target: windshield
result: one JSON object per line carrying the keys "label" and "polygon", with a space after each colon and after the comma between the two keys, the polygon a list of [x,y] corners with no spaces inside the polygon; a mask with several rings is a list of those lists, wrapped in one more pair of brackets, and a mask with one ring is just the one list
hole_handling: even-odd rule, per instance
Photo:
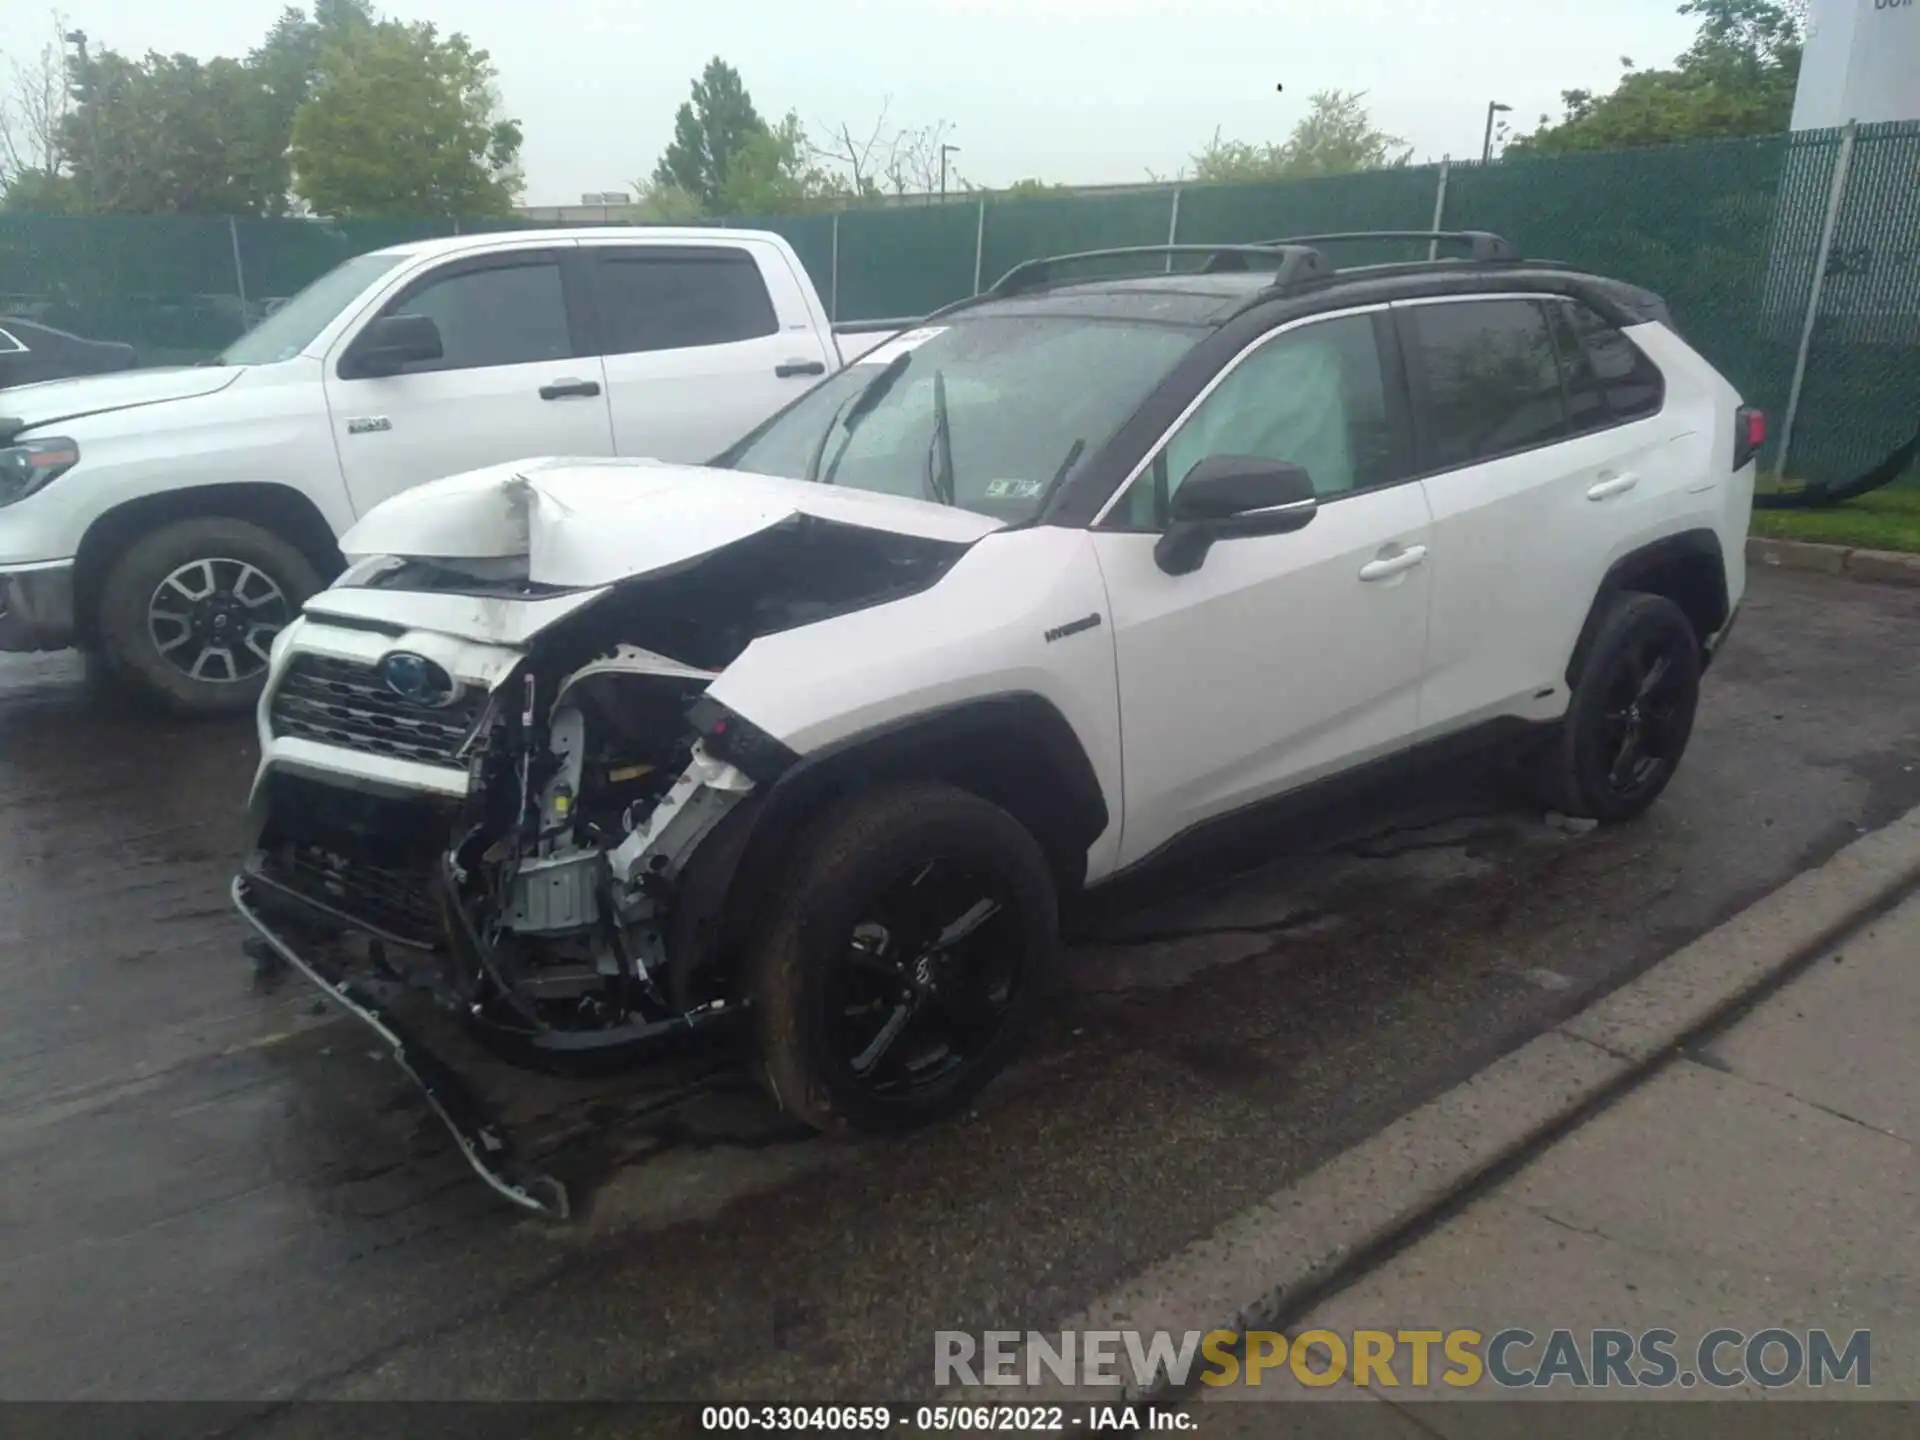
{"label": "windshield", "polygon": [[222,352],[217,363],[228,365],[270,364],[288,360],[302,352],[337,315],[379,277],[399,263],[403,256],[374,253],[351,258],[308,285]]}
{"label": "windshield", "polygon": [[1199,337],[1195,330],[1161,324],[1069,317],[978,317],[931,326],[888,340],[777,416],[714,462],[718,466],[948,503],[1016,524],[1036,516],[1053,484],[1081,457],[1102,445]]}

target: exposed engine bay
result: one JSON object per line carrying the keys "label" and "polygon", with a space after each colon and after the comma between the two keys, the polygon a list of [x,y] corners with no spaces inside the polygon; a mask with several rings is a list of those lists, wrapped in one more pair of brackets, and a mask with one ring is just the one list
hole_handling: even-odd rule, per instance
{"label": "exposed engine bay", "polygon": [[[472,704],[476,718],[454,757],[467,766],[466,798],[391,795],[289,772],[266,775],[255,874],[273,888],[323,906],[340,922],[381,940],[380,963],[482,1031],[513,1059],[625,1047],[725,1010],[729,999],[713,976],[703,988],[674,975],[668,927],[687,864],[721,820],[757,790],[741,761],[767,781],[778,773],[780,748],[704,696],[709,685],[755,638],[910,594],[936,581],[964,547],[800,517],[669,574],[634,579],[541,636],[509,676]],[[321,735],[328,690],[289,680],[269,715]],[[373,704],[328,671],[341,712]],[[426,570],[418,588],[446,589],[450,566]],[[345,715],[334,733],[352,743]]]}

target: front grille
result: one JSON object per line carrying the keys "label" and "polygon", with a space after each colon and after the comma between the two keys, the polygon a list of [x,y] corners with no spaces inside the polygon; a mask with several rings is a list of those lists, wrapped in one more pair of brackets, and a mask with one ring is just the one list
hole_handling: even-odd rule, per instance
{"label": "front grille", "polygon": [[296,655],[275,691],[268,718],[276,738],[300,738],[342,748],[428,764],[465,767],[459,752],[478,722],[487,697],[483,690],[470,690],[444,709],[418,706],[390,692],[372,665],[313,654]]}
{"label": "front grille", "polygon": [[261,851],[258,870],[262,879],[398,939],[429,947],[438,942],[441,928],[431,873],[382,867],[334,853],[320,845],[287,841]]}

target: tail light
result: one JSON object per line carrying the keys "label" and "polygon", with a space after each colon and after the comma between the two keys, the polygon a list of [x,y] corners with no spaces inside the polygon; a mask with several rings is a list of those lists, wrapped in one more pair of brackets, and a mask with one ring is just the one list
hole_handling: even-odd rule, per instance
{"label": "tail light", "polygon": [[1742,407],[1736,414],[1736,445],[1733,469],[1738,472],[1754,461],[1766,444],[1768,436],[1767,414],[1756,407]]}

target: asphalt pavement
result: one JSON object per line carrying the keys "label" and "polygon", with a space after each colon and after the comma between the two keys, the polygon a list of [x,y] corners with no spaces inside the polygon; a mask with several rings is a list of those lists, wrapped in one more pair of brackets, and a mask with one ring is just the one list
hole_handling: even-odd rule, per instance
{"label": "asphalt pavement", "polygon": [[580,1194],[582,1215],[564,1228],[517,1217],[474,1180],[417,1097],[357,1023],[317,1013],[299,983],[256,984],[225,901],[254,752],[250,725],[178,723],[113,712],[66,657],[0,660],[0,1364],[3,1398],[911,1398],[929,1393],[934,1329],[1043,1328],[1566,1015],[1920,798],[1920,593],[1764,571],[1708,687],[1689,760],[1665,800],[1640,824],[1591,833],[1501,806],[1480,777],[1464,774],[1402,802],[1102,903],[1071,952],[1065,986],[1026,1057],[963,1120],[901,1140],[826,1142],[782,1125],[722,1044],[687,1051],[634,1078],[527,1082],[474,1060],[476,1078]]}
{"label": "asphalt pavement", "polygon": [[[1911,1217],[1920,1178],[1920,1055],[1912,1041],[1920,1014],[1920,894],[1913,896],[1810,959],[1773,994],[1683,1047],[1642,1082],[1289,1327],[1291,1335],[1398,1334],[1427,1323],[1483,1337],[1481,1374],[1443,1361],[1416,1378],[1408,1349],[1375,1341],[1386,1363],[1357,1384],[1350,1355],[1336,1371],[1326,1340],[1302,1363],[1311,1385],[1284,1363],[1197,1395],[1198,1432],[1211,1436],[1328,1436],[1392,1440],[1493,1440],[1524,1436],[1761,1434],[1750,1411],[1707,1428],[1697,1412],[1655,1428],[1634,1400],[1899,1401],[1786,1420],[1772,1433],[1911,1436],[1919,1392],[1920,1298]],[[1671,1365],[1640,1343],[1665,1338]],[[1574,1414],[1576,1396],[1613,1415]],[[1608,1352],[1595,1335],[1634,1336]],[[1301,1400],[1350,1400],[1334,1411]]]}

